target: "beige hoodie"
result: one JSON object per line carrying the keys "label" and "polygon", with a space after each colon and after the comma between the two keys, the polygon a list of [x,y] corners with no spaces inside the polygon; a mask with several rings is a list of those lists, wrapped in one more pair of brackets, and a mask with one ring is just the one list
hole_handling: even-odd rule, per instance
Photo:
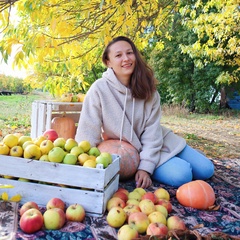
{"label": "beige hoodie", "polygon": [[88,91],[84,101],[75,139],[79,142],[83,140],[88,140],[92,146],[97,146],[102,140],[101,135],[103,130],[105,135],[110,139],[118,139],[126,141],[130,143],[139,151],[140,159],[139,169],[144,170],[152,174],[155,168],[162,164],[180,152],[186,145],[186,141],[182,138],[176,135],[170,130],[160,125],[161,111],[159,93],[156,91],[151,99],[147,101],[145,100],[132,98],[131,91],[120,82],[116,77],[112,69],[108,68],[106,72],[103,73],[102,77],[93,83]]}

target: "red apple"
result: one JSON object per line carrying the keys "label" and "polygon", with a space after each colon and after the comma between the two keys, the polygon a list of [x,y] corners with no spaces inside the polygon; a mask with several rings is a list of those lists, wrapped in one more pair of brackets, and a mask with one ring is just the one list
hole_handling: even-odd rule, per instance
{"label": "red apple", "polygon": [[158,199],[157,198],[155,194],[151,192],[145,192],[147,193],[143,194],[141,200],[145,199],[149,199],[150,200],[155,204],[156,204]]}
{"label": "red apple", "polygon": [[119,189],[115,192],[124,192],[127,196],[129,193],[129,191],[127,189],[123,188],[117,188]]}
{"label": "red apple", "polygon": [[19,211],[20,216],[22,216],[24,212],[26,212],[28,210],[33,208],[39,210],[39,207],[37,203],[30,201],[25,203],[21,206],[21,207]]}
{"label": "red apple", "polygon": [[63,227],[64,223],[65,225],[66,217],[65,213],[62,209],[58,208],[53,208],[46,210],[43,215],[44,223],[45,228],[48,230],[57,230]]}
{"label": "red apple", "polygon": [[131,226],[127,224],[124,225],[119,229],[118,234],[118,240],[126,240],[135,239],[139,237],[139,235],[136,229]]}
{"label": "red apple", "polygon": [[139,206],[142,212],[146,214],[147,215],[148,215],[156,210],[155,207],[154,203],[149,199],[144,199],[140,201]]}
{"label": "red apple", "polygon": [[20,218],[19,225],[22,231],[29,234],[34,233],[38,231],[42,228],[44,222],[42,213],[37,209],[33,208],[31,208],[24,212]]}
{"label": "red apple", "polygon": [[117,206],[123,208],[127,205],[126,204],[121,198],[117,197],[113,197],[109,199],[107,203],[107,211],[110,211],[110,209]]}
{"label": "red apple", "polygon": [[47,138],[45,139],[51,140],[53,143],[58,137],[58,133],[53,129],[49,129],[47,130],[43,133],[44,138],[45,137]]}
{"label": "red apple", "polygon": [[161,223],[150,223],[147,229],[146,234],[152,236],[167,236],[168,232],[168,227],[165,225]]}
{"label": "red apple", "polygon": [[49,200],[46,206],[47,209],[58,208],[63,209],[61,210],[65,211],[65,203],[59,198],[53,198]]}
{"label": "red apple", "polygon": [[126,205],[123,209],[126,213],[127,215],[127,219],[131,213],[137,212],[141,212],[141,210],[138,205]]}
{"label": "red apple", "polygon": [[125,222],[127,218],[127,215],[124,210],[120,207],[115,207],[111,208],[106,217],[107,222],[111,227],[116,228],[120,228]]}
{"label": "red apple", "polygon": [[167,226],[169,230],[186,230],[186,226],[183,220],[179,217],[175,215],[171,216],[167,219]]}
{"label": "red apple", "polygon": [[119,197],[120,198],[126,203],[128,199],[128,195],[126,193],[119,191],[117,192],[115,192],[112,197]]}
{"label": "red apple", "polygon": [[76,203],[76,204],[69,205],[67,209],[66,210],[66,219],[69,221],[82,222],[84,220],[85,216],[85,210],[82,205]]}
{"label": "red apple", "polygon": [[169,214],[170,213],[172,212],[172,205],[170,201],[163,199],[158,199],[156,206],[157,205],[163,205],[165,208],[166,206],[166,208]]}
{"label": "red apple", "polygon": [[131,227],[135,228],[138,232],[138,233],[142,234],[146,232],[147,228],[150,223],[150,222],[146,214],[142,212],[135,212],[137,213],[132,213],[128,218],[128,223]]}
{"label": "red apple", "polygon": [[166,189],[162,188],[159,188],[155,190],[154,193],[158,199],[165,199],[169,201],[170,199],[170,195],[168,191]]}

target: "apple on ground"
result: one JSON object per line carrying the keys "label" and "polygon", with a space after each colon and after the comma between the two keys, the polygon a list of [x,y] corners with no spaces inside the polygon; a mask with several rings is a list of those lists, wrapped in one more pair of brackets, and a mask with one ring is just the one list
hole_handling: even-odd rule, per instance
{"label": "apple on ground", "polygon": [[42,155],[47,154],[48,154],[51,149],[53,149],[54,145],[52,141],[48,139],[47,140],[43,140],[40,145],[40,149],[42,153]]}
{"label": "apple on ground", "polygon": [[170,195],[168,191],[166,189],[162,188],[159,188],[155,190],[154,193],[158,199],[165,199],[169,201],[170,199]]}
{"label": "apple on ground", "polygon": [[43,217],[44,221],[44,225],[47,230],[57,230],[63,227],[64,223],[65,225],[66,217],[65,213],[62,209],[58,208],[50,208],[52,209],[48,209],[44,212]]}
{"label": "apple on ground", "polygon": [[128,197],[129,201],[131,199],[134,199],[140,202],[142,197],[140,193],[136,191],[131,191],[133,192],[129,192]]}
{"label": "apple on ground", "polygon": [[155,204],[157,205],[161,205],[165,207],[167,209],[168,213],[168,214],[172,212],[172,206],[171,202],[165,199],[158,199],[157,203]]}
{"label": "apple on ground", "polygon": [[39,158],[40,158],[42,154],[39,146],[38,146],[34,144],[31,144],[27,146],[24,151],[23,156],[24,158],[29,159],[39,160]]}
{"label": "apple on ground", "polygon": [[43,224],[44,222],[42,213],[37,209],[35,208],[31,208],[33,209],[28,209],[28,210],[24,212],[20,218],[19,225],[22,231],[28,234],[34,233],[40,230],[43,226]]}
{"label": "apple on ground", "polygon": [[135,205],[127,205],[123,208],[127,215],[127,219],[129,216],[129,215],[135,212],[141,212],[141,208],[140,210],[139,206]]}
{"label": "apple on ground", "polygon": [[168,213],[168,212],[165,206],[161,205],[157,205],[159,204],[155,205],[156,212],[157,211],[161,212],[167,219]]}
{"label": "apple on ground", "polygon": [[129,215],[128,220],[128,224],[132,227],[138,231],[138,233],[143,234],[146,232],[147,228],[150,223],[150,222],[146,214],[142,212],[135,212],[137,213],[133,213]]}
{"label": "apple on ground", "polygon": [[39,208],[38,204],[32,201],[29,201],[25,203],[20,207],[19,212],[20,216],[22,216],[24,212],[25,212],[30,209],[34,208],[38,210],[39,210]]}
{"label": "apple on ground", "polygon": [[124,192],[128,197],[129,191],[127,189],[123,188],[119,187],[121,188],[117,188],[119,189],[115,192]]}
{"label": "apple on ground", "polygon": [[107,211],[110,211],[111,208],[119,206],[118,207],[124,208],[126,205],[126,203],[121,198],[117,197],[113,197],[109,199],[107,203]]}
{"label": "apple on ground", "polygon": [[156,195],[152,192],[147,192],[143,195],[142,196],[141,200],[145,199],[149,199],[150,200],[155,204],[156,204],[158,199],[157,199]]}
{"label": "apple on ground", "polygon": [[140,201],[139,206],[142,212],[146,214],[147,215],[148,215],[156,210],[155,207],[154,203],[149,199],[144,199]]}
{"label": "apple on ground", "polygon": [[167,226],[169,230],[186,230],[186,226],[183,220],[184,219],[182,219],[176,215],[172,215],[174,216],[169,216],[171,217],[167,218]]}
{"label": "apple on ground", "polygon": [[165,216],[160,212],[159,211],[155,211],[151,213],[148,215],[148,217],[151,223],[155,223],[158,222],[163,224],[166,225],[167,221]]}
{"label": "apple on ground", "polygon": [[76,164],[78,159],[76,155],[69,153],[67,153],[64,158],[63,161],[64,164],[75,165]]}
{"label": "apple on ground", "polygon": [[54,197],[56,198],[52,198],[47,202],[46,207],[48,209],[58,208],[63,210],[64,212],[65,210],[65,203],[60,198]]}
{"label": "apple on ground", "polygon": [[124,192],[118,191],[114,193],[112,197],[119,197],[120,198],[126,203],[128,199],[128,194],[127,196]]}
{"label": "apple on ground", "polygon": [[119,229],[118,234],[118,240],[131,240],[139,237],[139,235],[136,229],[131,226],[127,224],[124,225]]}
{"label": "apple on ground", "polygon": [[136,188],[132,191],[135,191],[139,193],[140,193],[141,197],[142,196],[146,193],[146,190],[143,188],[139,187],[137,188]]}
{"label": "apple on ground", "polygon": [[150,223],[147,229],[146,234],[152,236],[167,236],[168,232],[168,227],[165,225],[161,223]]}
{"label": "apple on ground", "polygon": [[47,138],[45,139],[51,140],[53,143],[58,137],[58,133],[53,129],[49,129],[47,130],[43,133],[44,138],[45,137]]}
{"label": "apple on ground", "polygon": [[88,152],[89,155],[92,155],[97,157],[101,154],[100,150],[96,147],[91,147],[89,151]]}
{"label": "apple on ground", "polygon": [[128,201],[127,199],[126,205],[135,205],[139,206],[140,201],[138,201],[135,199],[129,199]]}
{"label": "apple on ground", "polygon": [[82,205],[75,203],[77,204],[72,204],[67,207],[66,212],[66,218],[68,221],[72,221],[81,222],[84,220],[85,216],[86,215],[85,210]]}
{"label": "apple on ground", "polygon": [[73,147],[78,146],[78,144],[76,140],[72,138],[68,138],[66,141],[65,146],[64,144],[64,149],[68,152],[70,152]]}
{"label": "apple on ground", "polygon": [[63,150],[66,142],[65,138],[61,137],[58,137],[57,139],[53,141],[54,147],[61,147]]}
{"label": "apple on ground", "polygon": [[20,146],[15,146],[10,149],[10,154],[9,152],[10,156],[17,157],[22,157],[23,155],[23,148]]}
{"label": "apple on ground", "polygon": [[125,222],[127,218],[127,215],[123,209],[124,208],[118,207],[114,207],[112,208],[111,208],[106,217],[107,222],[111,227],[116,228],[120,228]]}
{"label": "apple on ground", "polygon": [[54,148],[50,150],[48,154],[48,158],[50,162],[62,163],[64,158],[66,154],[66,153],[62,148],[58,147],[54,147]]}

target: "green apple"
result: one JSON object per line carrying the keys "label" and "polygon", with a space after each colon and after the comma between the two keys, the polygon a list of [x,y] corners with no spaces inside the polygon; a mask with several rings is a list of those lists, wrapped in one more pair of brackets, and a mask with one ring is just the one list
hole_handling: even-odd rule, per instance
{"label": "green apple", "polygon": [[39,158],[40,158],[42,154],[39,146],[38,146],[34,144],[31,144],[27,146],[24,151],[23,157],[29,159],[39,160]]}
{"label": "green apple", "polygon": [[97,164],[103,164],[104,169],[105,168],[110,164],[112,163],[112,155],[110,153],[106,152],[102,152],[96,159]]}
{"label": "green apple", "polygon": [[68,138],[66,141],[65,146],[64,144],[64,149],[68,152],[70,152],[73,147],[78,146],[78,144],[76,140],[72,138]]}
{"label": "green apple", "polygon": [[43,140],[40,145],[40,148],[43,155],[48,154],[49,152],[54,146],[53,142],[50,140]]}
{"label": "green apple", "polygon": [[31,180],[24,178],[18,178],[18,181],[25,182],[29,182]]}
{"label": "green apple", "polygon": [[77,163],[77,159],[78,160],[76,155],[69,153],[67,153],[64,158],[63,161],[64,165],[65,164],[75,165]]}
{"label": "green apple", "polygon": [[91,147],[88,153],[90,155],[96,156],[97,157],[101,154],[100,150],[96,147]]}
{"label": "green apple", "polygon": [[53,142],[55,148],[56,147],[60,147],[64,149],[65,144],[66,142],[65,138],[61,137],[59,137]]}
{"label": "green apple", "polygon": [[72,100],[70,101],[74,102],[78,102],[78,96],[77,95],[73,95],[72,98]]}
{"label": "green apple", "polygon": [[74,146],[70,151],[70,153],[76,155],[77,157],[81,154],[84,153],[83,149],[82,148],[78,146]]}
{"label": "green apple", "polygon": [[25,136],[20,136],[20,138],[18,140],[18,145],[21,146],[25,143],[24,142],[28,141],[32,141],[32,138],[29,136],[27,136],[23,135]]}
{"label": "green apple", "polygon": [[65,158],[66,152],[60,147],[54,147],[54,148],[50,150],[48,154],[48,158],[50,162],[55,162],[59,163],[63,162],[64,156]]}
{"label": "green apple", "polygon": [[41,156],[39,160],[42,161],[49,161],[48,154],[45,154]]}

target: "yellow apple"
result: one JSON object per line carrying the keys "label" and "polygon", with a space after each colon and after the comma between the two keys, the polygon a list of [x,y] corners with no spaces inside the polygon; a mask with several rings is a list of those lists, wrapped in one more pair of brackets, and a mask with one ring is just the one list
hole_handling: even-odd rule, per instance
{"label": "yellow apple", "polygon": [[33,140],[34,144],[37,144],[35,145],[40,146],[41,142],[47,139],[45,136],[42,135],[38,137]]}
{"label": "yellow apple", "polygon": [[24,136],[20,136],[20,138],[18,140],[18,144],[19,146],[23,146],[24,142],[28,141],[32,141],[32,138],[29,136],[22,135]]}
{"label": "yellow apple", "polygon": [[66,142],[65,138],[61,137],[58,137],[55,141],[54,139],[53,145],[54,143],[54,147],[60,147],[64,149],[65,144]]}
{"label": "yellow apple", "polygon": [[72,138],[68,138],[70,139],[67,139],[65,145],[64,144],[64,149],[68,152],[70,152],[73,147],[78,146],[78,144],[76,140]]}
{"label": "yellow apple", "polygon": [[151,223],[161,223],[165,225],[167,224],[167,222],[166,218],[163,213],[162,213],[158,211],[155,211],[151,213],[148,215],[148,217]]}
{"label": "yellow apple", "polygon": [[42,155],[39,159],[41,161],[49,161],[48,155],[46,154]]}
{"label": "yellow apple", "polygon": [[96,161],[91,159],[88,159],[88,160],[84,162],[83,167],[97,168],[96,167]]}
{"label": "yellow apple", "polygon": [[79,164],[83,166],[84,162],[88,160],[89,159],[89,155],[87,153],[83,153],[78,156],[78,160]]}
{"label": "yellow apple", "polygon": [[27,141],[23,143],[22,147],[25,152],[26,147],[29,145],[34,145],[34,142],[32,141]]}
{"label": "yellow apple", "polygon": [[85,140],[84,140],[80,142],[79,141],[78,146],[82,148],[85,153],[86,153],[90,150],[91,146],[90,142]]}
{"label": "yellow apple", "polygon": [[3,143],[9,147],[10,148],[14,147],[12,146],[17,146],[18,144],[18,137],[13,134],[7,134],[3,139]]}
{"label": "yellow apple", "polygon": [[31,144],[29,145],[25,148],[23,156],[24,156],[24,158],[30,159],[39,160],[39,158],[40,158],[42,154],[39,146],[34,144]]}
{"label": "yellow apple", "polygon": [[53,142],[50,140],[43,140],[40,145],[40,149],[42,153],[42,155],[48,154],[49,152],[54,146]]}
{"label": "yellow apple", "polygon": [[10,149],[10,154],[9,152],[10,156],[17,157],[22,157],[23,155],[23,148],[20,146],[15,146]]}
{"label": "yellow apple", "polygon": [[10,151],[9,147],[5,144],[4,143],[0,143],[0,155],[8,155]]}
{"label": "yellow apple", "polygon": [[73,147],[70,151],[70,153],[76,155],[77,157],[81,154],[84,153],[83,149],[81,147],[77,146]]}

